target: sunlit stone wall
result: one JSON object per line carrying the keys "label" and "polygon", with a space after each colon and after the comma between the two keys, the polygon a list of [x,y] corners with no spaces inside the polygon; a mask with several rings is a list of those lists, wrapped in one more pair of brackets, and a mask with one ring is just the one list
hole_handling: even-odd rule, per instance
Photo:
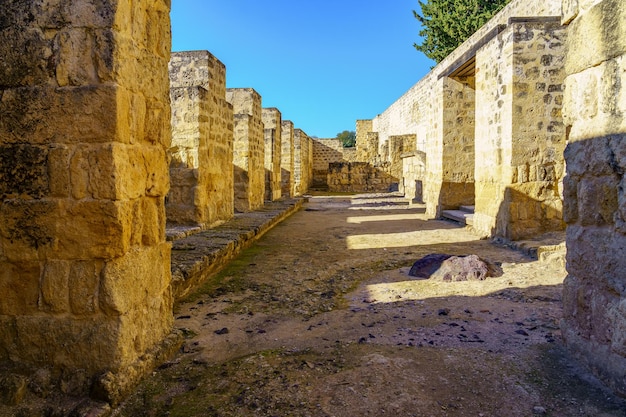
{"label": "sunlit stone wall", "polygon": [[564,284],[564,317],[562,329],[567,346],[579,355],[599,377],[620,393],[626,396],[626,256],[626,156],[626,9],[622,0],[584,1],[563,1],[564,22],[568,22],[568,52],[565,66],[566,78],[564,117],[569,133],[565,156],[567,172],[564,184],[565,205],[564,216],[567,223],[567,264],[568,276]]}
{"label": "sunlit stone wall", "polygon": [[275,108],[264,108],[262,111],[262,118],[264,125],[265,151],[265,199],[269,201],[273,201],[281,198],[281,156],[282,146],[281,142],[282,134],[282,116],[279,110]]}
{"label": "sunlit stone wall", "polygon": [[478,51],[476,58],[476,212],[474,216],[474,228],[489,236],[497,235],[516,240],[538,235],[544,232],[563,229],[561,187],[564,171],[563,152],[565,144],[565,133],[561,112],[563,97],[564,63],[566,32],[558,19],[513,20],[507,28]]}
{"label": "sunlit stone wall", "polygon": [[172,143],[169,150],[171,187],[166,201],[167,219],[169,223],[192,224],[211,226],[230,219],[233,215],[233,131],[233,115],[232,106],[226,100],[226,70],[224,65],[207,51],[173,52],[169,65],[172,124]]}
{"label": "sunlit stone wall", "polygon": [[53,377],[73,379],[65,382],[84,394],[92,385],[95,395],[114,402],[149,366],[150,353],[170,331],[173,323],[170,283],[170,246],[165,241],[165,196],[169,189],[167,150],[171,146],[168,65],[170,57],[170,2],[162,0],[130,1],[92,1],[48,2],[26,1],[2,3],[2,40],[0,47],[0,256],[0,363],[50,370]]}
{"label": "sunlit stone wall", "polygon": [[281,124],[281,195],[287,197],[293,197],[295,190],[294,177],[293,173],[294,167],[294,126],[292,122],[284,119]]}
{"label": "sunlit stone wall", "polygon": [[261,96],[254,90],[250,88],[226,89],[226,100],[233,106],[234,120],[234,135],[233,156],[234,178],[234,203],[235,211],[242,212],[253,211],[263,206],[265,193],[265,146],[262,116]]}

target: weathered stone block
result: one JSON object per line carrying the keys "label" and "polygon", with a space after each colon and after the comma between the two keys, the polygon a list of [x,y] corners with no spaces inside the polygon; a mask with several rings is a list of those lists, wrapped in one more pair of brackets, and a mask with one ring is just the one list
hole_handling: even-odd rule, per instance
{"label": "weathered stone block", "polygon": [[626,53],[626,11],[621,0],[604,0],[592,6],[586,12],[579,15],[569,26],[567,43],[568,53],[565,65],[566,74],[575,74]]}
{"label": "weathered stone block", "polygon": [[38,259],[38,251],[55,246],[56,240],[55,236],[56,228],[55,222],[49,218],[55,216],[59,209],[58,204],[51,201],[41,200],[6,200],[0,206],[0,234],[3,240],[3,253],[9,261],[15,261],[34,260]]}
{"label": "weathered stone block", "polygon": [[5,262],[0,270],[0,291],[3,295],[0,298],[0,316],[5,315],[9,315],[13,316],[27,314],[35,314],[38,310],[39,288],[39,282],[41,273],[39,264],[35,262],[15,262],[9,263]]}
{"label": "weathered stone block", "polygon": [[[53,55],[53,42],[45,36],[44,32],[38,28],[30,28],[21,21],[30,19],[25,4],[17,2],[10,4],[3,4],[3,19],[0,23],[0,35],[4,41],[0,44],[0,56],[3,56],[3,61],[10,64],[0,65],[0,85],[13,88],[24,86],[45,84],[51,75],[50,60]],[[22,9],[15,16],[10,13],[18,8]]]}
{"label": "weathered stone block", "polygon": [[[169,243],[163,243],[157,246],[142,248],[135,248],[123,256],[106,262],[102,274],[99,291],[99,307],[109,316],[118,316],[123,315],[140,306],[148,306],[166,292],[170,282],[170,276],[162,269],[163,264],[169,267],[171,247]],[[165,301],[169,303],[167,296]]]}
{"label": "weathered stone block", "polygon": [[124,141],[125,138],[118,136],[116,121],[118,110],[116,106],[118,87],[107,85],[69,88],[27,87],[5,90],[0,100],[0,112],[3,116],[0,120],[0,134],[4,144],[15,143],[24,143],[26,137],[31,145],[47,143],[82,143],[87,137],[91,143],[101,142]]}
{"label": "weathered stone block", "polygon": [[43,267],[43,272],[41,280],[41,310],[48,311],[54,313],[66,313],[70,311],[69,302],[69,277],[71,265],[71,261],[48,260]]}
{"label": "weathered stone block", "polygon": [[98,311],[98,299],[97,297],[101,274],[104,262],[99,260],[84,261],[80,260],[72,262],[67,283],[69,291],[69,302],[71,312],[76,316],[83,317],[92,315]]}
{"label": "weathered stone block", "polygon": [[49,149],[41,146],[33,146],[26,144],[15,144],[11,145],[0,146],[0,195],[3,199],[21,197],[40,198],[46,196],[50,193],[50,186],[48,175],[48,167]]}
{"label": "weathered stone block", "polygon": [[606,176],[604,177],[582,178],[578,185],[578,206],[579,212],[578,216],[581,225],[587,226],[591,225],[598,226],[612,224],[614,215],[618,207],[618,179],[614,176]]}

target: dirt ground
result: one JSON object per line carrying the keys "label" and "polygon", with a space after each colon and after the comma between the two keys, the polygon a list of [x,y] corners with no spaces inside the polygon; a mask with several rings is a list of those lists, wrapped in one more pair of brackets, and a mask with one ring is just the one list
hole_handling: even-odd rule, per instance
{"label": "dirt ground", "polygon": [[[318,416],[323,417],[394,416],[626,416],[626,403],[610,393],[568,355],[560,339],[561,292],[565,271],[559,262],[539,262],[508,248],[480,239],[454,223],[426,219],[423,207],[402,205],[393,195],[313,196],[304,209],[278,225],[216,277],[176,308],[176,326],[184,331],[186,339],[180,354],[156,370],[125,403],[114,411],[114,416]],[[415,279],[407,274],[414,261],[432,252],[459,255],[475,254],[501,267],[503,275],[482,281],[449,283]]]}

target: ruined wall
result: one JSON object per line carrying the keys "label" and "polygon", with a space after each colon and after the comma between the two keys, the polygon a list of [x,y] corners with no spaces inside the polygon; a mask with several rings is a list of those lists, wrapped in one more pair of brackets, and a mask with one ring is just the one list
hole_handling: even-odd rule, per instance
{"label": "ruined wall", "polygon": [[419,151],[402,154],[403,172],[403,188],[404,196],[409,200],[413,202],[423,202],[423,187],[426,171],[426,153]]}
{"label": "ruined wall", "polygon": [[233,106],[234,120],[233,130],[234,134],[233,157],[234,177],[234,205],[235,211],[242,212],[253,211],[263,206],[265,191],[265,159],[264,152],[265,146],[262,117],[261,96],[254,90],[250,88],[226,89],[226,99]]}
{"label": "ruined wall", "polygon": [[295,187],[293,174],[294,166],[294,124],[290,121],[286,120],[281,122],[281,196],[290,197],[294,196],[294,187]]}
{"label": "ruined wall", "polygon": [[170,56],[169,2],[158,0],[120,2],[101,0],[97,8],[89,1],[75,1],[70,8],[63,2],[3,2],[0,80],[0,257],[0,363],[19,365],[21,370],[29,367],[51,369],[51,376],[71,378],[63,383],[84,395],[96,378],[93,395],[113,401],[150,366],[151,352],[170,331],[173,323],[170,284],[170,247],[165,241],[165,196],[169,187],[166,151],[170,144],[168,61]]}
{"label": "ruined wall", "polygon": [[352,147],[350,148],[344,148],[342,149],[343,153],[343,159],[348,162],[357,162],[357,151],[356,147]]}
{"label": "ruined wall", "polygon": [[354,193],[377,192],[388,192],[393,181],[393,177],[386,172],[376,168],[367,162],[333,162],[329,164],[327,180],[329,191],[334,192],[347,192]]}
{"label": "ruined wall", "polygon": [[565,210],[564,218],[567,223],[567,277],[564,284],[564,319],[562,325],[563,336],[569,348],[579,355],[596,374],[622,395],[626,395],[626,248],[626,199],[624,174],[626,166],[626,12],[623,1],[617,0],[591,1],[570,1],[564,1],[564,21],[568,23],[568,52],[565,66],[566,80],[564,114],[569,133],[565,155],[567,174],[564,182]]}
{"label": "ruined wall", "polygon": [[476,131],[476,212],[474,216],[474,227],[485,234],[502,236],[515,240],[562,228],[562,202],[560,192],[564,168],[562,154],[565,138],[561,114],[563,98],[563,70],[565,31],[558,21],[547,19],[512,21],[509,27],[480,50],[477,55],[476,98],[477,102]]}
{"label": "ruined wall", "polygon": [[[436,111],[427,99],[431,92],[429,90],[434,84],[439,75],[460,59],[491,31],[499,25],[507,24],[509,17],[516,17],[561,16],[561,0],[512,0],[509,4],[447,57],[443,60],[427,75],[423,78],[381,114],[372,120],[372,132],[378,132],[382,143],[387,141],[389,137],[395,135],[414,134],[418,135],[418,144],[423,142],[420,136],[420,123],[423,117],[430,118],[437,114],[425,114],[423,110],[430,108]],[[425,150],[418,146],[418,150]]]}
{"label": "ruined wall", "polygon": [[207,51],[173,52],[169,65],[172,124],[172,143],[168,152],[170,156],[170,176],[171,188],[166,200],[167,221],[173,223],[213,226],[233,217],[233,175],[232,171],[233,139],[233,120],[232,105],[226,101],[226,70],[224,65]]}
{"label": "ruined wall", "polygon": [[389,151],[390,173],[394,180],[394,182],[399,184],[399,191],[403,193],[403,183],[402,178],[403,168],[402,155],[408,152],[412,152],[416,150],[416,135],[411,134],[409,135],[389,136]]}
{"label": "ruined wall", "polygon": [[[457,182],[462,177],[472,178],[469,165],[466,170],[460,171],[453,169],[456,165],[448,163],[457,155],[450,151],[455,142],[449,140],[451,131],[443,132],[450,125],[443,120],[450,112],[444,110],[444,91],[452,88],[448,74],[473,57],[483,41],[509,22],[510,17],[531,16],[560,16],[561,5],[559,0],[513,0],[506,7],[440,63],[429,73],[382,113],[372,120],[372,132],[377,133],[379,142],[378,153],[383,161],[389,161],[389,137],[394,136],[412,134],[417,136],[416,149],[427,153],[427,176],[424,186],[424,198],[427,205],[427,214],[432,217],[438,217],[443,207],[449,207],[461,202],[468,202],[473,194],[471,183]],[[465,92],[468,98],[470,91],[466,88]],[[469,103],[470,99],[462,99],[464,103]],[[464,196],[455,202],[456,196]],[[456,111],[461,110],[457,105]]]}
{"label": "ruined wall", "polygon": [[333,162],[340,162],[344,161],[344,150],[342,142],[338,139],[313,139],[313,172],[312,185],[315,187],[327,186],[327,176],[329,169],[329,164]]}
{"label": "ruined wall", "polygon": [[279,110],[275,108],[264,108],[262,111],[262,118],[264,126],[265,150],[265,199],[269,201],[278,200],[281,196],[281,154],[282,146],[281,142],[282,132],[282,116]]}

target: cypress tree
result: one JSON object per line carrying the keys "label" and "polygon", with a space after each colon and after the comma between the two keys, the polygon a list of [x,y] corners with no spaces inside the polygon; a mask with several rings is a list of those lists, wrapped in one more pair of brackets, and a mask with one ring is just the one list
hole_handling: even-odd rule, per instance
{"label": "cypress tree", "polygon": [[421,24],[422,28],[418,34],[424,39],[421,44],[414,43],[414,47],[436,62],[440,62],[508,3],[511,0],[428,0],[424,2],[420,0],[421,13],[413,11],[415,17]]}

